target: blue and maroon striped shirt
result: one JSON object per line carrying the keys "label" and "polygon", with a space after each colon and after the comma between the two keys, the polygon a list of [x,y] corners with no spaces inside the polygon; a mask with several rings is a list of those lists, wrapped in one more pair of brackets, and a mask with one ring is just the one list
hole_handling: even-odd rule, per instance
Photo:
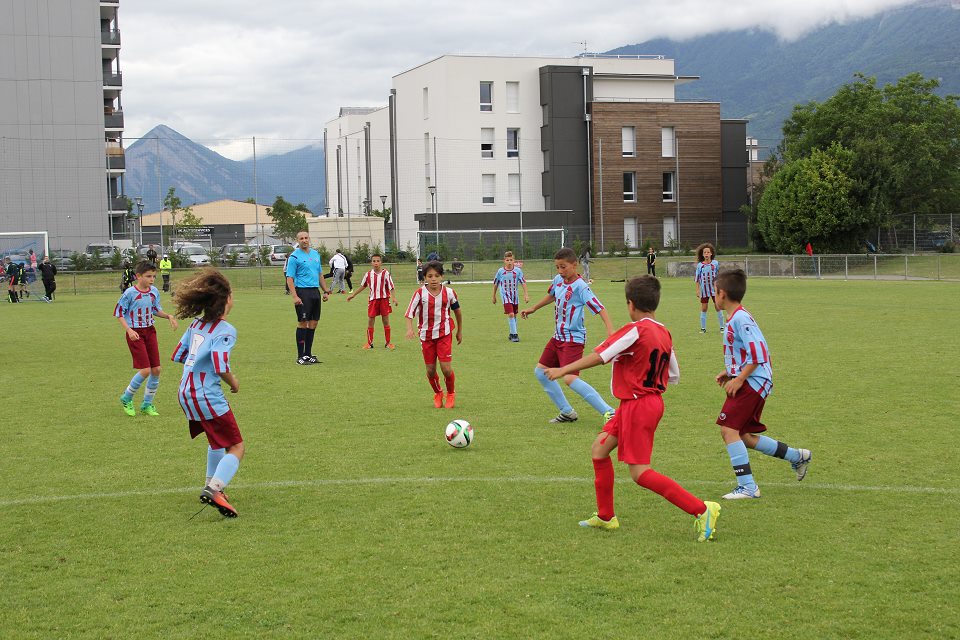
{"label": "blue and maroon striped shirt", "polygon": [[579,275],[571,283],[565,283],[561,275],[556,275],[553,280],[547,292],[555,298],[555,320],[556,326],[554,338],[566,342],[585,343],[586,337],[586,330],[584,320],[584,309],[588,308],[593,314],[597,314],[605,308],[595,296],[586,281]]}
{"label": "blue and maroon striped shirt", "polygon": [[115,306],[114,317],[123,317],[130,328],[146,328],[154,325],[154,314],[162,311],[158,289],[152,285],[148,291],[141,291],[135,285],[126,289]]}
{"label": "blue and maroon striped shirt", "polygon": [[178,395],[181,407],[189,420],[209,420],[227,413],[230,408],[222,391],[220,374],[231,371],[230,354],[237,340],[236,329],[226,321],[205,322],[197,318],[189,326],[173,353],[171,360],[185,364]]}

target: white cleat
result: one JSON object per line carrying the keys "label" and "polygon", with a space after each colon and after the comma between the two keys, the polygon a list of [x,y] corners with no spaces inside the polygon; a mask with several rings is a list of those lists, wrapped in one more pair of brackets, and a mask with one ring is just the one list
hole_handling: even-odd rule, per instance
{"label": "white cleat", "polygon": [[739,486],[731,492],[722,496],[722,498],[728,500],[751,499],[757,499],[762,496],[758,487],[756,490],[751,490],[743,486]]}
{"label": "white cleat", "polygon": [[810,451],[805,449],[798,449],[800,456],[799,462],[791,463],[792,469],[796,472],[797,482],[801,481],[805,478],[812,455]]}

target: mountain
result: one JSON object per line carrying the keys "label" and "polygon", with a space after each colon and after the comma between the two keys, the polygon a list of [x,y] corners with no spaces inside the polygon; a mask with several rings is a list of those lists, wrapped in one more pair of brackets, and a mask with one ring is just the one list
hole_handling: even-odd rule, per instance
{"label": "mountain", "polygon": [[934,0],[883,13],[854,22],[824,26],[794,41],[781,41],[771,33],[753,30],[717,33],[685,41],[657,39],[612,50],[609,54],[662,54],[675,60],[677,75],[698,75],[700,80],[677,87],[677,99],[700,99],[721,102],[722,118],[749,118],[748,133],[760,139],[761,146],[771,148],[780,141],[782,124],[795,104],[828,98],[843,84],[853,81],[856,72],[877,77],[879,85],[892,83],[908,73],[916,71],[941,81],[940,94],[960,94],[960,4],[946,0]]}
{"label": "mountain", "polygon": [[[126,149],[125,191],[129,197],[143,196],[145,212],[159,211],[169,186],[175,187],[177,195],[185,205],[208,202],[225,198],[244,200],[254,197],[253,160],[236,161],[226,158],[164,125],[158,125]],[[305,147],[282,154],[257,158],[257,194],[260,202],[270,204],[278,194],[294,204],[304,201],[316,214],[323,211],[325,193],[323,148]]]}

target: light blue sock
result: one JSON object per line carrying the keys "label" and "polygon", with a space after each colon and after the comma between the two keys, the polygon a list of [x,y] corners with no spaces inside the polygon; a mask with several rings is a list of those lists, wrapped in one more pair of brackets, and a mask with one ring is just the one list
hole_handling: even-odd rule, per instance
{"label": "light blue sock", "polygon": [[138,371],[133,377],[121,397],[123,401],[127,402],[131,401],[135,393],[140,387],[145,379]]}
{"label": "light blue sock", "polygon": [[705,330],[706,328],[706,318],[707,314],[704,310],[700,314],[700,324],[701,330]]}
{"label": "light blue sock", "polygon": [[739,486],[743,486],[752,491],[756,491],[758,487],[752,475],[747,448],[741,440],[727,445],[728,454]]}
{"label": "light blue sock", "polygon": [[535,375],[550,399],[562,413],[570,413],[573,409],[566,399],[561,386],[557,381],[552,381],[547,378],[545,374],[545,370],[539,367],[534,368]]}
{"label": "light blue sock", "polygon": [[240,460],[235,455],[227,453],[222,458],[217,466],[210,484],[220,490],[227,485],[231,481],[238,469]]}
{"label": "light blue sock", "polygon": [[718,311],[717,314],[718,319],[721,330],[725,328],[725,320],[723,311]]}
{"label": "light blue sock", "polygon": [[596,410],[601,414],[613,411],[613,408],[607,404],[600,394],[590,385],[582,379],[578,377],[575,381],[568,386],[577,393]]}
{"label": "light blue sock", "polygon": [[790,447],[786,444],[765,436],[760,436],[755,449],[768,456],[784,459],[792,463],[800,461],[800,454],[798,450]]}
{"label": "light blue sock", "polygon": [[226,452],[225,448],[213,449],[208,446],[206,473],[206,480],[208,484],[215,474],[218,465],[224,456]]}
{"label": "light blue sock", "polygon": [[517,334],[517,324],[516,317],[509,317],[508,322],[511,334]]}
{"label": "light blue sock", "polygon": [[159,384],[159,377],[151,374],[147,379],[145,392],[142,405],[144,406],[153,404],[153,400],[157,391]]}

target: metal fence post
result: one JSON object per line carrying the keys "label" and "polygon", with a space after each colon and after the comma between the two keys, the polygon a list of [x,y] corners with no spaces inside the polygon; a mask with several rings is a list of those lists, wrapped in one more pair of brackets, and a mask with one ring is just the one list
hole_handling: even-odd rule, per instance
{"label": "metal fence post", "polygon": [[77,286],[77,280],[76,282],[77,275],[75,270],[72,274],[73,290],[74,295],[78,295]]}
{"label": "metal fence post", "polygon": [[941,256],[939,253],[937,256],[937,280],[939,281],[941,278]]}
{"label": "metal fence post", "polygon": [[878,271],[877,258],[877,254],[873,254],[874,270],[874,280],[878,279]]}
{"label": "metal fence post", "polygon": [[792,266],[792,274],[795,279],[797,277],[796,270],[796,256],[792,256],[791,258]]}
{"label": "metal fence post", "polygon": [[917,250],[916,243],[916,216],[914,213],[913,218],[913,253],[915,256]]}
{"label": "metal fence post", "polygon": [[908,278],[908,257],[905,253],[904,258],[904,279],[907,280]]}
{"label": "metal fence post", "polygon": [[849,268],[848,260],[849,262],[849,257],[850,256],[846,255],[844,256],[845,262],[845,272],[844,279],[847,280],[849,275]]}

